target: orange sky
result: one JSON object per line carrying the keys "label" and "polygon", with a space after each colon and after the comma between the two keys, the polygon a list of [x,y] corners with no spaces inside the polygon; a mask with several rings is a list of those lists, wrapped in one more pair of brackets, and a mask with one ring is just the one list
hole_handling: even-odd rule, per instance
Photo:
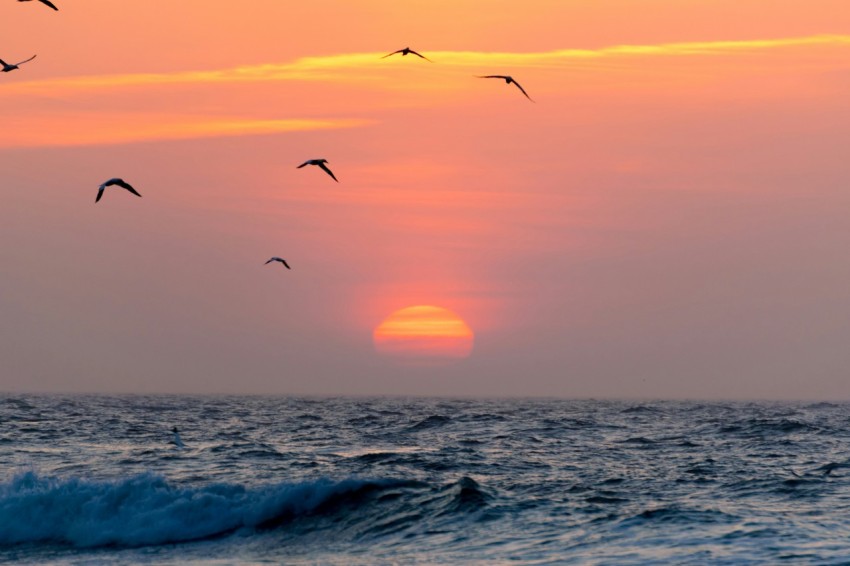
{"label": "orange sky", "polygon": [[[250,6],[194,1],[58,0],[58,14],[34,3],[5,2],[0,8],[4,61],[38,58],[0,77],[0,165],[5,175],[0,191],[0,258],[7,270],[0,287],[0,305],[7,314],[0,355],[12,363],[1,389],[305,392],[636,396],[848,396],[840,319],[849,278],[842,259],[850,239],[838,213],[848,204],[845,142],[850,126],[850,8],[845,1],[752,0],[422,1],[255,1]],[[373,354],[370,333],[390,312],[418,303],[446,307],[462,316],[477,334],[474,356],[453,368],[402,370]],[[94,208],[96,186],[110,176],[122,176],[141,191],[142,200],[112,191]],[[340,184],[313,168],[294,168],[314,156],[327,158]],[[536,101],[531,103],[514,87],[475,74],[512,74]],[[407,44],[435,60],[433,64],[408,56],[380,57]],[[261,269],[271,254],[288,258],[292,273]],[[541,369],[520,385],[512,377],[532,363]]]}

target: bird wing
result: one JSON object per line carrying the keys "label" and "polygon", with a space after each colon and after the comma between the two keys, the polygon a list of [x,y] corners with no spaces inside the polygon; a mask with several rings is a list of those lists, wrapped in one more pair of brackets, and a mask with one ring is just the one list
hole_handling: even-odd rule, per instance
{"label": "bird wing", "polygon": [[508,77],[501,75],[488,75],[486,76],[475,76],[478,78],[494,78],[505,79]]}
{"label": "bird wing", "polygon": [[322,169],[328,174],[337,182],[339,182],[333,173],[324,163],[320,163],[319,166]]}
{"label": "bird wing", "polygon": [[413,50],[410,50],[410,53],[416,55],[425,60],[433,63],[433,61],[424,56],[417,52]]}
{"label": "bird wing", "polygon": [[4,61],[1,58],[0,60],[0,65],[4,66],[5,67],[9,65]]}
{"label": "bird wing", "polygon": [[97,203],[101,198],[104,192],[105,186],[103,185],[101,185],[98,190],[98,191],[95,203],[96,202]]}
{"label": "bird wing", "polygon": [[307,165],[310,164],[310,160],[308,160],[301,164],[302,165],[297,166],[297,168],[302,168]]}
{"label": "bird wing", "polygon": [[291,268],[285,260],[281,259],[281,263],[288,269],[292,269]]}
{"label": "bird wing", "polygon": [[48,0],[38,0],[42,3],[46,5],[56,11],[58,11],[58,9],[53,3]]}
{"label": "bird wing", "polygon": [[380,58],[386,58],[392,55],[403,52],[405,50],[401,49],[390,53]]}
{"label": "bird wing", "polygon": [[534,102],[520,84],[515,80],[513,80],[513,82],[516,86],[516,87],[520,89],[523,94],[530,100],[533,102]]}
{"label": "bird wing", "polygon": [[28,62],[32,60],[37,56],[35,55],[33,55],[33,56],[27,59],[16,64],[16,65],[20,65],[24,63]]}
{"label": "bird wing", "polygon": [[131,185],[127,183],[122,180],[119,180],[114,183],[115,184],[127,190],[133,194],[140,197],[143,196],[135,190]]}
{"label": "bird wing", "polygon": [[274,262],[274,258],[270,259],[266,262],[263,264],[266,265],[272,262],[273,260]]}

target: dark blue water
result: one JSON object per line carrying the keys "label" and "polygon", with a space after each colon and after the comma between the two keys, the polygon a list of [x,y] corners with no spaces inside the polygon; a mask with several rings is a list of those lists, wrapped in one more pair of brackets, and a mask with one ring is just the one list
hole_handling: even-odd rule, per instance
{"label": "dark blue water", "polygon": [[[240,563],[263,562],[352,564],[418,563],[705,564],[850,563],[850,405],[516,400],[475,400],[147,396],[4,396],[0,398],[0,561],[71,563]],[[180,450],[169,444],[171,427],[176,425],[187,448]]]}

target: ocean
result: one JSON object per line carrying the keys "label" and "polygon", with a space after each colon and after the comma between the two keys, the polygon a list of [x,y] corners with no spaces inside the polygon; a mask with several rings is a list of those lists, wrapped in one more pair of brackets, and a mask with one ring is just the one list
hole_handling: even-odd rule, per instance
{"label": "ocean", "polygon": [[[503,564],[850,564],[850,405],[825,403],[734,403],[525,400],[159,396],[68,396],[0,395],[0,562],[71,564]],[[185,448],[169,443],[176,426]]]}

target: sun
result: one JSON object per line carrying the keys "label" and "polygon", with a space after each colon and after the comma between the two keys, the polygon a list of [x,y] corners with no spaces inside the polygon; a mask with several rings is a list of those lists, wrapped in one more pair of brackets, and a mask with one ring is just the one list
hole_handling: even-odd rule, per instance
{"label": "sun", "polygon": [[464,320],[448,309],[427,305],[420,305],[404,308],[393,312],[376,327],[373,333],[373,342],[378,353],[403,361],[418,363],[435,363],[455,361],[469,357],[473,348],[474,334]]}

